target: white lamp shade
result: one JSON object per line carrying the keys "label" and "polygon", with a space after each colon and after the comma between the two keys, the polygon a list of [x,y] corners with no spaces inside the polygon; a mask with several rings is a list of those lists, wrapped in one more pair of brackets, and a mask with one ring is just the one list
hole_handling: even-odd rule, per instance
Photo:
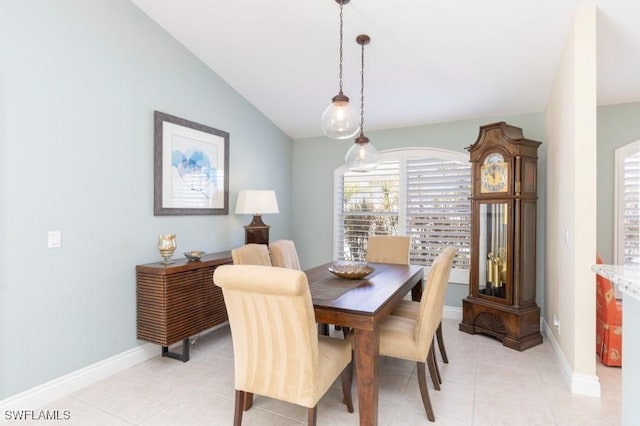
{"label": "white lamp shade", "polygon": [[239,192],[235,212],[237,214],[249,214],[253,215],[272,214],[279,213],[278,206],[274,190],[244,190]]}

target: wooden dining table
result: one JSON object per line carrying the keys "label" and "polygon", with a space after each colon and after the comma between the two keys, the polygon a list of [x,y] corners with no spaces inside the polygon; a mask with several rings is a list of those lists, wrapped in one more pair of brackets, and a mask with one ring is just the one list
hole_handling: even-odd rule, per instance
{"label": "wooden dining table", "polygon": [[305,271],[308,278],[317,324],[332,324],[353,329],[354,337],[354,358],[358,395],[359,418],[361,426],[376,426],[378,422],[378,404],[379,324],[400,302],[410,290],[412,295],[412,300],[420,300],[422,294],[423,268],[419,266],[375,263],[368,263],[375,269],[372,273],[360,280],[349,280],[336,277],[328,270],[332,262]]}

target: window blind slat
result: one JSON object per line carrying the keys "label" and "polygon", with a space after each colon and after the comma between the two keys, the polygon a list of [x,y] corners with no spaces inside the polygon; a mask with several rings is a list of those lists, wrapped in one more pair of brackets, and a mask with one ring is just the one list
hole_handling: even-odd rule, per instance
{"label": "window blind slat", "polygon": [[616,150],[616,201],[615,210],[616,214],[615,259],[616,263],[633,264],[640,264],[640,141],[635,141]]}
{"label": "window blind slat", "polygon": [[635,153],[625,158],[624,163],[623,196],[622,204],[623,214],[623,222],[621,232],[624,240],[623,242],[624,260],[625,264],[640,263],[640,153]]}
{"label": "window blind slat", "polygon": [[466,163],[425,158],[416,160],[409,160],[407,164],[407,225],[406,234],[411,236],[414,244],[412,251],[412,258],[419,263],[430,264],[435,258],[443,247],[450,245],[459,245],[462,250],[458,250],[454,267],[468,269],[469,265],[470,211],[470,165]]}

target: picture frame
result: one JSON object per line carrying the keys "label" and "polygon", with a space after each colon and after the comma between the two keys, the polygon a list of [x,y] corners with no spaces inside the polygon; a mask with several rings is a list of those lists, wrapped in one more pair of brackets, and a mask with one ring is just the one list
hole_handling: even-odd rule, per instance
{"label": "picture frame", "polygon": [[198,123],[154,110],[154,216],[175,215],[228,215],[229,179],[229,133]]}

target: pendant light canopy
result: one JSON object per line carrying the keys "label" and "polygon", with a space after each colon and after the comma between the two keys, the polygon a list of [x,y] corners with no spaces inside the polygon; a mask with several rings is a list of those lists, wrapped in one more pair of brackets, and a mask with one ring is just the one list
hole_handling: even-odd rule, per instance
{"label": "pendant light canopy", "polygon": [[378,164],[378,154],[376,150],[365,135],[363,131],[364,127],[364,46],[370,42],[370,36],[363,34],[356,37],[356,42],[361,45],[361,91],[360,134],[355,140],[354,144],[347,152],[345,158],[345,163],[348,170],[358,172],[365,172],[370,171],[376,168]]}
{"label": "pendant light canopy", "polygon": [[343,92],[342,70],[343,66],[343,6],[351,0],[334,0],[340,5],[339,48],[339,91],[337,95],[332,98],[332,102],[324,111],[321,118],[321,130],[327,136],[334,139],[348,139],[353,137],[358,133],[359,129],[357,119],[357,110],[350,104],[349,99]]}

